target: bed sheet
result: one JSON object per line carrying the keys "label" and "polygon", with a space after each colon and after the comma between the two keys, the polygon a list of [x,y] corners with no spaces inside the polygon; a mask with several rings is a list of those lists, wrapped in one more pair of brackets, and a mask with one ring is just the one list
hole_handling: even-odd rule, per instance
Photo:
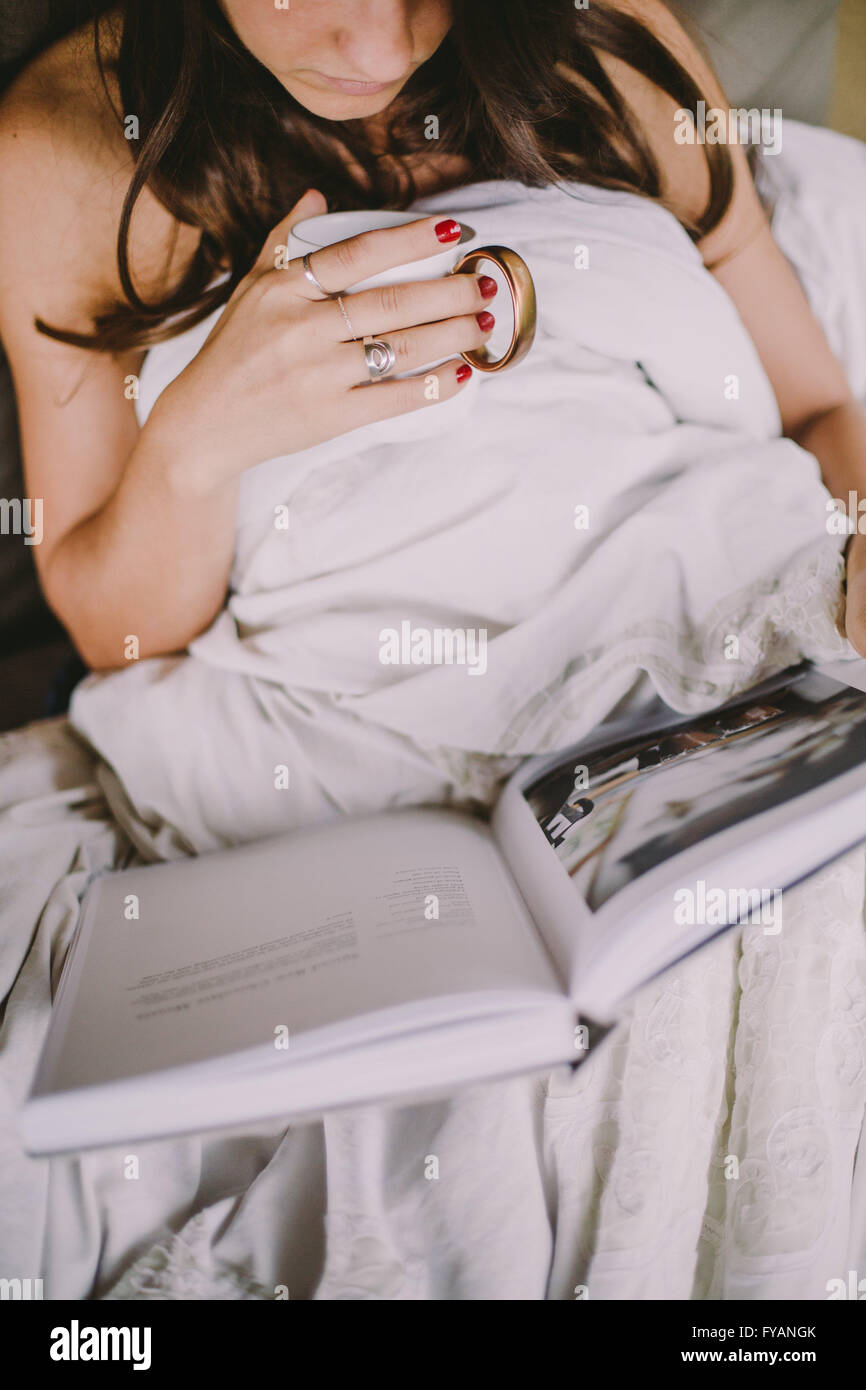
{"label": "bed sheet", "polygon": [[56,1159],[29,1159],[21,1150],[14,1117],[29,1085],[80,898],[92,874],[125,863],[132,850],[93,781],[94,757],[62,718],[0,738],[0,861],[3,887],[0,950],[0,1277],[43,1278],[45,1298],[453,1300],[827,1298],[828,1281],[866,1267],[866,1178],[856,1159],[866,1096],[866,935],[863,928],[864,851],[855,851],[785,895],[784,929],[775,937],[753,928],[731,933],[640,993],[626,1019],[588,1064],[469,1088],[445,1101],[341,1111],[306,1126],[282,1124],[135,1146],[139,1176],[130,1179],[129,1150],[116,1148]]}

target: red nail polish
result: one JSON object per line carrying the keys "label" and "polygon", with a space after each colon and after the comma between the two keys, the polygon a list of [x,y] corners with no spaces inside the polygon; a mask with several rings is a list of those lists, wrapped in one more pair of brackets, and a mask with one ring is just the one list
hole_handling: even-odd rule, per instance
{"label": "red nail polish", "polygon": [[460,237],[462,229],[459,223],[453,219],[447,219],[435,224],[434,230],[438,240],[443,243],[447,243],[455,241]]}
{"label": "red nail polish", "polygon": [[476,319],[481,329],[486,332],[492,329],[495,324],[495,319],[494,315],[487,311],[482,311],[476,315]]}
{"label": "red nail polish", "polygon": [[458,383],[462,383],[472,375],[472,369],[468,364],[463,363],[456,369],[456,376]]}
{"label": "red nail polish", "polygon": [[493,297],[497,294],[498,290],[497,282],[494,278],[488,275],[481,275],[478,280],[478,287],[481,294],[485,299],[489,299]]}

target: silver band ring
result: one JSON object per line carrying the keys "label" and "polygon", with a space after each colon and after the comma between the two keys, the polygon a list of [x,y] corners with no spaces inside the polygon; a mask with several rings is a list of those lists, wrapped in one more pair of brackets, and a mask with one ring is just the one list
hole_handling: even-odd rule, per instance
{"label": "silver band ring", "polygon": [[305,276],[326,298],[331,299],[338,296],[328,291],[321,285],[311,267],[310,258],[312,253],[306,253],[302,258],[303,271]]}
{"label": "silver band ring", "polygon": [[339,308],[353,341],[357,341],[357,335],[355,335],[351,322],[340,295],[337,295],[336,297]]}
{"label": "silver band ring", "polygon": [[390,344],[384,340],[369,337],[364,339],[364,354],[370,380],[374,382],[383,378],[391,371],[396,361],[396,354]]}

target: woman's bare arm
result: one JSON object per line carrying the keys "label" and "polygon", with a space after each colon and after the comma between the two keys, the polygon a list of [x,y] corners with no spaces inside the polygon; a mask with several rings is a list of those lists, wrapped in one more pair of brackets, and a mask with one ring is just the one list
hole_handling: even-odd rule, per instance
{"label": "woman's bare arm", "polygon": [[[235,487],[231,482],[193,502],[185,489],[184,462],[155,418],[140,433],[127,381],[139,371],[144,354],[138,351],[112,356],[69,347],[39,334],[33,325],[35,315],[54,325],[89,332],[92,310],[117,293],[114,238],[132,164],[122,136],[99,113],[97,89],[83,77],[87,48],[77,36],[39,59],[14,85],[0,106],[0,334],[13,371],[21,428],[26,495],[43,499],[43,539],[33,553],[47,601],[67,628],[86,662],[96,669],[123,665],[128,636],[136,636],[141,656],[182,647],[211,621],[223,601],[233,548]],[[145,294],[179,266],[191,243],[174,241],[170,217],[153,199],[142,199],[133,237],[133,267]]]}
{"label": "woman's bare arm", "polygon": [[[181,649],[216,616],[224,601],[233,548],[238,476],[270,457],[289,455],[368,423],[445,401],[459,391],[470,370],[456,354],[485,345],[493,326],[484,276],[457,276],[361,291],[353,299],[353,336],[333,299],[313,289],[296,260],[282,266],[276,253],[296,219],[326,211],[325,198],[311,190],[271,230],[252,269],[239,282],[199,351],[160,394],[141,433],[123,384],[139,367],[142,355],[91,353],[65,346],[36,333],[34,315],[61,327],[88,330],[94,310],[121,296],[114,278],[115,236],[132,165],[116,120],[106,125],[90,91],[77,90],[73,79],[55,100],[40,59],[0,106],[0,332],[10,357],[21,414],[26,486],[45,503],[44,537],[36,561],[47,597],[91,666],[121,665],[131,636],[139,657]],[[440,214],[359,235],[316,253],[323,285],[346,287],[402,263],[426,258],[460,235],[459,224]],[[193,229],[177,227],[151,195],[143,195],[133,214],[132,277],[144,299],[157,296],[198,241]],[[387,332],[403,375],[370,389],[360,339],[371,333]],[[416,368],[437,360],[438,394],[432,397]]]}
{"label": "woman's bare arm", "polygon": [[[735,173],[735,189],[730,208],[718,226],[698,243],[705,263],[732,300],[757,349],[777,398],[784,433],[817,457],[825,484],[833,495],[847,501],[849,488],[866,498],[866,411],[852,394],[844,372],[810,306],[792,266],[774,241],[769,222],[757,194],[742,145],[729,146]],[[698,215],[705,205],[710,188],[703,147],[674,141],[676,103],[620,61],[606,58],[602,60],[647,134],[662,171],[666,204],[685,221]],[[662,0],[615,0],[619,7],[636,15],[657,34],[699,84],[709,105],[727,111],[730,106],[711,67]],[[859,651],[866,653],[866,552],[866,536],[857,536],[850,550],[847,623],[848,635]]]}

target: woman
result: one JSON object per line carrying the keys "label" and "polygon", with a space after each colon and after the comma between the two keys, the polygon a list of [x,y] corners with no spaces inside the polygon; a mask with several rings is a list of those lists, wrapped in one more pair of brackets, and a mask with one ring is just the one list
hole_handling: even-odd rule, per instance
{"label": "woman", "polygon": [[[365,385],[363,358],[329,295],[375,272],[430,254],[460,234],[454,217],[432,216],[315,253],[312,279],[298,260],[278,271],[278,250],[295,222],[331,208],[395,206],[483,179],[511,178],[538,188],[565,179],[646,194],[673,210],[739,311],[770,377],[787,434],[816,455],[834,496],[859,488],[866,450],[866,422],[787,261],[775,245],[741,147],[678,144],[672,137],[678,108],[725,103],[711,71],[663,4],[622,0],[578,10],[565,0],[538,7],[425,0],[297,0],[288,8],[239,1],[129,2],[106,11],[94,32],[79,30],[37,59],[15,83],[0,110],[0,333],[12,364],[19,402],[27,492],[45,499],[44,537],[35,554],[46,597],[94,671],[182,650],[213,622],[224,604],[234,552],[240,482],[262,460],[296,455],[372,421],[427,408],[423,378]],[[355,335],[386,334],[406,370],[441,357],[439,400],[461,392],[468,373],[456,354],[485,343],[492,329],[495,285],[484,276],[451,278],[358,295],[351,308]],[[225,303],[204,345],[160,395],[142,429],[132,399],[146,346],[189,329]],[[393,742],[368,756],[382,775],[381,799],[445,795],[442,779],[405,773],[416,752]],[[848,634],[865,649],[866,567],[859,535],[849,560]],[[361,810],[360,799],[318,786],[299,817],[333,806]],[[353,731],[318,720],[319,735],[354,758]],[[228,791],[219,842],[234,815],[251,835],[270,828],[270,820],[244,819]],[[250,754],[262,767],[302,760],[297,746],[275,757],[262,746]],[[221,707],[226,729],[238,725],[230,690]],[[219,789],[201,784],[197,800],[214,803]],[[156,706],[137,728],[165,722]],[[427,139],[431,111],[438,121],[438,140]],[[271,723],[287,727],[288,715],[269,710]]]}
{"label": "woman", "polygon": [[[335,777],[322,787],[308,771],[339,754],[349,769],[362,765],[350,720],[328,724],[310,693],[254,682],[258,715],[276,730],[270,763],[234,715],[251,694],[214,666],[194,688],[182,683],[192,658],[165,659],[208,627],[223,605],[233,555],[238,495],[260,461],[306,451],[325,435],[428,404],[395,382],[353,394],[362,358],[299,265],[275,273],[275,255],[294,221],[333,208],[408,204],[414,192],[448,196],[470,179],[521,178],[538,188],[558,177],[645,193],[672,208],[749,328],[774,386],[787,432],[816,454],[835,496],[859,487],[866,431],[840,369],[770,233],[741,149],[677,145],[671,137],[677,108],[725,104],[711,72],[662,3],[511,0],[292,0],[288,8],[245,0],[128,0],[100,25],[105,89],[85,30],[56,45],[21,76],[0,107],[0,332],[16,376],[29,494],[45,497],[44,540],[36,555],[47,596],[94,669],[122,666],[131,632],[144,659],[103,680],[121,683],[98,738],[137,753],[136,810],[125,822],[139,845],[157,856],[170,848],[158,835],[171,781],[186,809],[192,779],[207,825],[178,822],[186,847],[204,848],[237,832],[270,829],[274,762],[289,766],[291,807],[298,820],[352,806]],[[621,1083],[619,1049],[552,1087],[543,1130],[553,1155],[546,1174],[537,1157],[540,1106],[521,1080],[406,1113],[415,1170],[380,1113],[326,1118],[329,1265],[317,1296],[408,1288],[410,1296],[580,1297],[585,1250],[601,1252],[591,1296],[691,1296],[694,1250],[720,1241],[718,1211],[737,1202],[725,1251],[769,1271],[769,1293],[789,1295],[793,1221],[809,1267],[816,1264],[813,1231],[789,1193],[763,1176],[780,1146],[823,1221],[817,1230],[845,1230],[797,1145],[800,1124],[811,1154],[816,1113],[823,1107],[841,1152],[822,1172],[850,1170],[857,1099],[829,1028],[816,1098],[796,1073],[797,1110],[786,1113],[805,1018],[834,1021],[849,1004],[860,919],[840,942],[826,875],[800,903],[805,949],[789,948],[769,1011],[761,939],[747,939],[740,960],[708,952],[639,1012]],[[79,1297],[109,1284],[152,1240],[157,1210],[171,1227],[188,1208],[196,1213],[160,1268],[132,1271],[123,1297],[160,1284],[189,1297],[189,1249],[199,1265],[226,1229],[219,1297],[236,1296],[249,1267],[264,1291],[311,1289],[304,1253],[320,1241],[319,1129],[292,1130],[240,1203],[200,1173],[225,1172],[227,1157],[153,1145],[154,1201],[131,1205],[112,1155],[94,1154],[59,1169],[50,1214],[52,1291]],[[85,874],[120,862],[113,841],[77,859],[62,902],[32,885],[68,874],[75,844],[101,823],[26,824],[24,837],[7,818],[1,852],[16,862],[14,992],[3,1008],[10,1097],[17,1100],[33,1060],[33,999],[47,1001],[46,968],[70,939]],[[442,395],[459,394],[457,353],[486,339],[486,284],[437,281],[368,301],[370,328],[424,361],[443,355]],[[453,209],[312,260],[326,291],[439,248]],[[149,344],[161,351],[228,300],[207,341],[158,396],[142,428],[129,394]],[[367,728],[369,801],[405,795],[421,757],[380,725]],[[5,799],[32,798],[91,775],[80,747],[70,772],[66,745],[40,781],[4,761]],[[9,1157],[18,1228],[46,1229],[42,1175]],[[223,1202],[259,1213],[249,1231],[290,1228],[274,1261],[246,1259]],[[403,1196],[410,1234],[418,1207],[430,1213],[411,1260],[375,1210],[380,1189]],[[863,647],[861,537],[850,551],[849,633]],[[431,1153],[470,1181],[414,1182]],[[203,695],[243,768],[236,781],[226,777],[226,750],[203,715]],[[729,1136],[747,1181],[728,1184],[715,1157]],[[185,745],[159,756],[160,713],[180,722]],[[550,1192],[562,1190],[550,1284]],[[724,1075],[726,1050],[737,1035],[736,1078]],[[534,355],[503,382],[517,393]],[[159,679],[145,690],[131,683],[150,665]],[[438,789],[419,765],[416,783],[426,797]],[[439,142],[424,138],[429,114],[439,117]],[[104,781],[115,812],[124,809],[116,786]],[[737,1082],[731,1131],[723,1105]],[[784,1128],[766,1136],[778,1104]],[[622,1279],[622,1249],[637,1251]]]}
{"label": "woman", "polygon": [[[31,64],[3,101],[0,139],[0,332],[16,376],[28,494],[46,498],[45,540],[35,553],[46,596],[92,668],[120,666],[125,634],[138,633],[140,656],[176,651],[210,623],[223,601],[232,551],[237,482],[242,469],[372,418],[425,407],[423,389],[383,383],[378,392],[354,392],[348,345],[309,339],[333,314],[295,265],[275,297],[274,250],[296,220],[339,207],[405,203],[410,192],[399,160],[381,152],[408,147],[413,187],[421,194],[484,174],[525,172],[530,182],[559,175],[628,187],[662,198],[696,237],[703,259],[736,304],[773,383],[786,433],[816,455],[833,496],[860,489],[866,456],[866,420],[769,229],[740,147],[676,145],[672,112],[702,94],[709,105],[726,106],[713,73],[660,0],[574,5],[457,4],[441,0],[296,0],[286,9],[243,2],[143,4],[131,2],[108,12],[99,28],[105,87],[86,30],[73,33]],[[406,290],[386,318],[371,305],[369,328],[390,333],[409,366],[449,353],[444,395],[460,390],[458,353],[486,341],[484,287],[461,280]],[[173,313],[208,310],[231,294],[230,306],[209,342],[140,432],[124,384]],[[321,256],[318,277],[326,288],[437,248],[435,221],[427,220]],[[848,635],[866,651],[866,551],[857,536],[849,564]],[[439,111],[439,141],[424,140],[423,114]],[[538,89],[515,107],[530,72]],[[538,110],[557,114],[539,127],[529,124]],[[207,287],[226,268],[232,276],[214,291]],[[35,320],[67,334],[40,333]],[[88,357],[68,341],[96,348]]]}

